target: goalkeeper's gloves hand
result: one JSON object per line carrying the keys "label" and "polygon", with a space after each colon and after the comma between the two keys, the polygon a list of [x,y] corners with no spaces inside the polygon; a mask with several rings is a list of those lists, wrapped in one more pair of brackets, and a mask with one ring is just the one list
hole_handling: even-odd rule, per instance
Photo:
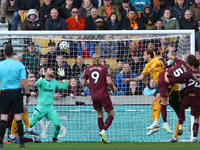
{"label": "goalkeeper's gloves hand", "polygon": [[58,68],[57,74],[60,76],[61,76],[61,77],[64,81],[65,77],[65,70],[62,68]]}
{"label": "goalkeeper's gloves hand", "polygon": [[45,72],[44,68],[42,68],[42,78],[45,78],[46,73]]}

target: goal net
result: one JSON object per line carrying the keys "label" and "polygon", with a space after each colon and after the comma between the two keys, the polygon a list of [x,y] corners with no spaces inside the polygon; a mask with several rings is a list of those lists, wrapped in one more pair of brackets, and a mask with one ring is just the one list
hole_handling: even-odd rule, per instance
{"label": "goal net", "polygon": [[[155,57],[161,56],[166,59],[169,47],[175,48],[175,55],[184,60],[190,52],[194,54],[194,31],[170,31],[81,31],[74,31],[70,32],[64,31],[35,31],[37,32],[29,31],[4,32],[0,33],[0,47],[3,47],[7,42],[13,46],[15,54],[15,59],[21,61],[26,67],[28,82],[34,93],[38,93],[37,89],[35,90],[33,86],[35,81],[41,76],[42,68],[47,65],[51,65],[54,71],[56,80],[62,80],[58,73],[58,69],[64,70],[66,79],[69,81],[68,90],[56,90],[54,102],[54,106],[60,118],[61,129],[57,139],[68,142],[87,142],[100,141],[97,119],[97,114],[94,110],[88,88],[81,86],[82,77],[86,68],[93,64],[91,59],[92,53],[99,53],[101,57],[101,63],[107,66],[110,70],[112,79],[115,85],[116,91],[115,93],[110,92],[111,99],[115,110],[115,117],[113,123],[107,131],[106,136],[110,141],[125,142],[153,142],[168,141],[174,136],[162,129],[163,123],[161,115],[159,120],[160,126],[159,131],[149,136],[145,135],[150,131],[145,129],[153,123],[151,107],[153,95],[157,86],[155,82],[151,79],[150,75],[146,76],[144,80],[139,82],[132,82],[129,84],[122,83],[122,79],[139,76],[143,71],[145,64],[143,57],[143,52],[147,50],[153,50]],[[44,143],[52,140],[54,128],[53,123],[45,118],[38,121],[33,129],[41,135],[39,137]],[[183,126],[183,135],[178,137],[179,141],[187,141],[191,139],[191,123],[190,108],[186,112],[186,120]],[[176,126],[178,118],[172,108],[168,104],[167,109],[167,121],[174,133]],[[31,100],[27,105],[29,118],[31,118],[37,104],[37,96],[31,96]],[[1,58],[5,57],[2,49],[1,54]],[[103,119],[107,118],[106,112]],[[183,87],[179,86],[180,90]]]}

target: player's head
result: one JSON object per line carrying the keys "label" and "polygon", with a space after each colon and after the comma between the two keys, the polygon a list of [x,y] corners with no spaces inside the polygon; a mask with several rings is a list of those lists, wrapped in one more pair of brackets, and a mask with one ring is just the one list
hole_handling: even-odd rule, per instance
{"label": "player's head", "polygon": [[145,62],[147,62],[151,59],[154,58],[154,52],[151,50],[146,50],[148,51],[144,51],[143,60],[144,58]]}
{"label": "player's head", "polygon": [[51,66],[48,66],[44,68],[46,75],[47,76],[51,78],[54,78],[55,77],[54,72]]}
{"label": "player's head", "polygon": [[13,54],[13,47],[10,45],[6,45],[5,50],[5,54],[7,57],[11,57]]}
{"label": "player's head", "polygon": [[97,64],[99,64],[100,56],[98,53],[94,53],[92,56],[92,60],[93,64],[99,65]]}
{"label": "player's head", "polygon": [[199,61],[197,59],[191,68],[193,72],[194,71],[198,70],[199,66]]}
{"label": "player's head", "polygon": [[195,63],[197,59],[196,58],[194,55],[190,54],[191,55],[188,55],[187,59],[187,63],[185,64],[189,65],[187,66],[191,68],[191,65],[192,67]]}

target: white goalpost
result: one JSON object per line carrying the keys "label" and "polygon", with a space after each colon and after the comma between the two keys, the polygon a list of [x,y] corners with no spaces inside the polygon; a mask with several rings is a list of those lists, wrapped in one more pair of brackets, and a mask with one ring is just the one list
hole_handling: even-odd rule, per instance
{"label": "white goalpost", "polygon": [[[184,58],[188,53],[195,54],[195,32],[192,30],[145,30],[129,31],[125,30],[121,31],[107,31],[102,31],[1,31],[0,36],[0,48],[3,48],[3,43],[7,42],[12,44],[15,52],[21,59],[22,63],[27,66],[28,70],[38,78],[40,71],[40,67],[34,71],[35,66],[40,65],[40,56],[47,58],[46,63],[52,66],[56,75],[57,55],[62,55],[64,59],[63,68],[71,67],[65,73],[67,80],[75,78],[76,82],[75,88],[70,84],[71,90],[57,90],[56,92],[61,94],[62,98],[55,98],[53,104],[60,118],[61,128],[58,138],[62,141],[71,142],[96,142],[100,141],[97,119],[97,115],[92,105],[92,101],[88,92],[89,89],[80,85],[84,71],[88,66],[92,64],[91,55],[96,52],[100,54],[103,64],[108,66],[111,71],[112,79],[118,89],[118,93],[110,93],[111,98],[115,111],[115,117],[113,123],[106,133],[106,137],[111,141],[122,142],[156,142],[169,141],[173,136],[162,129],[163,123],[161,113],[159,118],[160,127],[159,131],[149,136],[145,136],[149,130],[145,129],[152,124],[151,106],[153,95],[145,93],[146,86],[151,90],[155,88],[150,82],[150,75],[141,82],[136,82],[126,85],[121,82],[122,77],[131,77],[140,75],[144,67],[145,63],[142,57],[145,50],[150,49],[154,50],[156,56],[163,55],[164,57],[168,46],[176,46],[176,53],[180,58]],[[34,130],[40,134],[40,137],[43,142],[48,142],[52,140],[54,126],[51,122],[44,118],[34,126]],[[190,109],[185,111],[186,117],[183,127],[183,135],[178,137],[179,141],[190,141],[192,138],[192,126],[194,119],[190,114]],[[174,133],[178,118],[172,108],[168,104],[167,109],[167,120]],[[32,96],[30,102],[26,105],[28,109],[28,116],[30,119],[37,103],[37,97]],[[35,52],[31,55],[27,55],[31,46],[27,47],[30,42],[35,46]],[[119,68],[119,61],[128,66],[124,71],[122,67],[117,74],[115,70]],[[81,55],[82,67],[77,68],[79,59]],[[77,88],[85,94],[76,93]],[[105,112],[104,117],[108,116]],[[51,54],[51,46],[53,50]],[[73,98],[70,94],[74,94]]]}

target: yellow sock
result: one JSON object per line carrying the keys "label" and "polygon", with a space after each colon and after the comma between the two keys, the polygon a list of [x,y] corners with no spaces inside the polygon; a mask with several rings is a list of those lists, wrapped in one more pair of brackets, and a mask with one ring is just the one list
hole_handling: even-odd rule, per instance
{"label": "yellow sock", "polygon": [[22,118],[26,127],[26,128],[30,128],[28,116],[27,115],[27,111],[26,113],[22,113]]}
{"label": "yellow sock", "polygon": [[[179,120],[176,125],[175,134],[174,132],[174,137],[177,138],[178,136],[179,124]],[[184,120],[183,123],[184,125]]]}
{"label": "yellow sock", "polygon": [[154,110],[154,106],[151,105],[152,113],[152,117],[153,123],[155,119]]}
{"label": "yellow sock", "polygon": [[154,112],[155,118],[159,118],[161,110],[161,107],[159,102],[154,102]]}
{"label": "yellow sock", "polygon": [[17,127],[17,124],[15,119],[13,119],[11,129],[11,134],[14,135]]}

